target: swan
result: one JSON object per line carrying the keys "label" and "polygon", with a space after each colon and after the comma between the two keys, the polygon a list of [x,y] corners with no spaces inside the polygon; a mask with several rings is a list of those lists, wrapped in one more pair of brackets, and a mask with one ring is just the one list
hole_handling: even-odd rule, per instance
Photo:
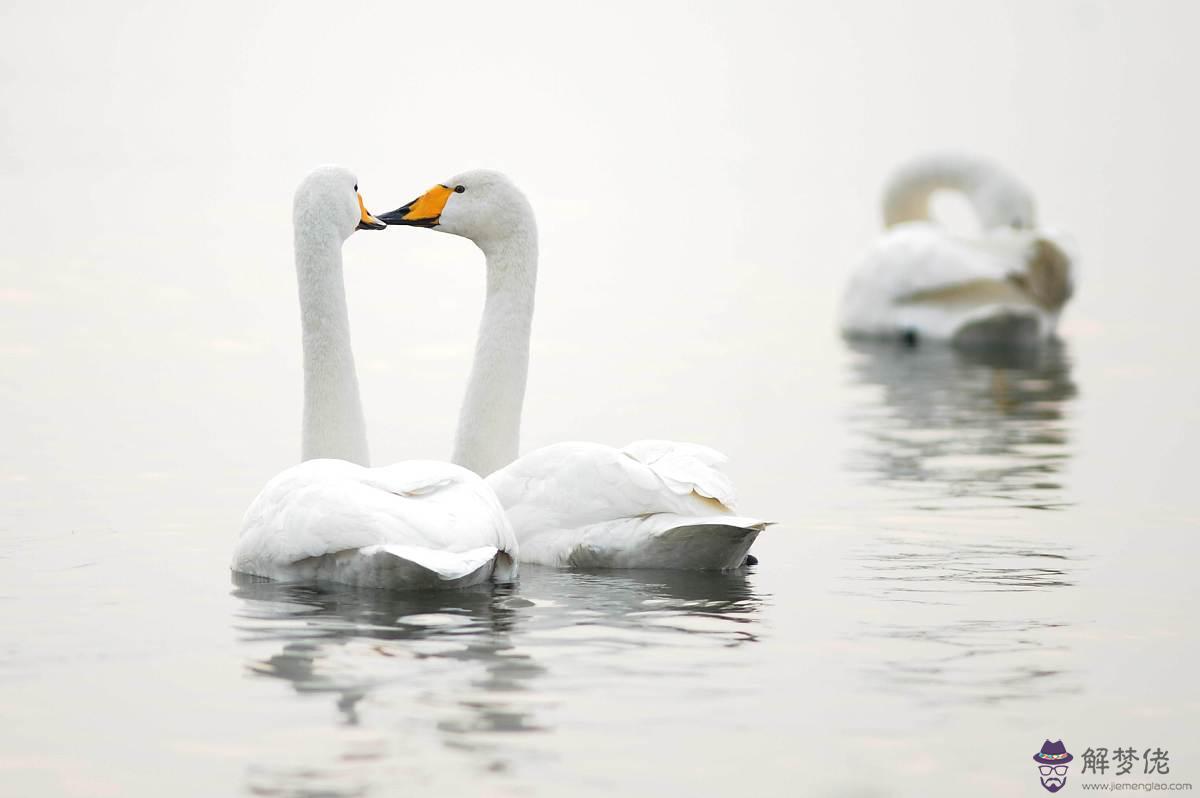
{"label": "swan", "polygon": [[[901,339],[911,344],[924,339],[948,341],[960,346],[1034,345],[1054,335],[1060,312],[1074,290],[1072,245],[1060,232],[1037,228],[1032,194],[1019,180],[987,161],[963,155],[940,155],[920,158],[899,168],[884,191],[883,207],[886,230],[849,279],[841,304],[840,327],[846,337]],[[957,235],[931,221],[928,203],[935,190],[957,190],[966,196],[980,222],[981,232],[974,236]]]}
{"label": "swan", "polygon": [[640,567],[721,570],[742,566],[749,549],[766,522],[735,514],[734,486],[720,468],[726,457],[711,448],[694,444],[654,440],[638,441],[620,449],[590,442],[561,442],[518,457],[520,425],[526,382],[538,260],[538,238],[534,213],[525,196],[506,176],[491,170],[465,172],[433,188],[412,202],[379,217],[390,225],[423,227],[468,238],[485,254],[487,273],[486,298],[465,398],[461,408],[452,461],[483,475],[501,501],[521,543],[521,562],[560,567]]}
{"label": "swan", "polygon": [[246,511],[231,566],[235,572],[284,581],[329,581],[365,587],[398,589],[463,587],[491,579],[498,582],[515,580],[517,541],[495,494],[478,475],[458,465],[427,461],[408,461],[385,467],[369,468],[363,417],[350,338],[341,256],[343,242],[357,229],[382,229],[386,225],[366,210],[353,173],[339,167],[321,167],[307,176],[296,191],[293,208],[295,257],[301,309],[304,381],[302,462],[271,479]]}

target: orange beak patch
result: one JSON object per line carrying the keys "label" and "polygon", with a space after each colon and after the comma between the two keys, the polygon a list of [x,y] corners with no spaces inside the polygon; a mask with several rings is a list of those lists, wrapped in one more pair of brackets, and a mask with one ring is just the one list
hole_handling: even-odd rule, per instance
{"label": "orange beak patch", "polygon": [[408,212],[404,215],[403,220],[413,222],[433,220],[440,216],[452,192],[450,188],[439,184],[428,191],[408,206]]}
{"label": "orange beak patch", "polygon": [[367,210],[361,194],[357,194],[358,201],[360,209],[360,221],[357,226],[357,229],[383,229],[387,226]]}
{"label": "orange beak patch", "polygon": [[439,224],[440,217],[453,190],[447,186],[438,184],[413,201],[395,210],[383,214],[378,218],[390,225],[401,225],[430,228],[435,227]]}

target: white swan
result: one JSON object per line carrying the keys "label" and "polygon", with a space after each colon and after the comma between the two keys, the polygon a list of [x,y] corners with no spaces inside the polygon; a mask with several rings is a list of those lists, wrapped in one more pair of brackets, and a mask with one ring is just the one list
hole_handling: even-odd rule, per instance
{"label": "white swan", "polygon": [[[960,346],[1032,345],[1053,335],[1061,309],[1074,291],[1070,245],[1056,232],[1037,229],[1031,193],[1012,176],[986,161],[964,156],[943,155],[915,160],[898,170],[885,190],[883,205],[887,230],[853,274],[841,302],[840,325],[844,334],[853,337],[898,338],[913,343],[924,339],[950,341]],[[930,221],[928,203],[934,192],[945,188],[962,192],[971,204],[983,228],[978,236],[959,236]]]}
{"label": "white swan", "polygon": [[484,252],[487,265],[487,293],[471,374],[460,418],[452,460],[485,476],[500,499],[521,542],[521,561],[551,566],[725,569],[740,566],[765,522],[734,514],[734,488],[719,468],[725,456],[704,446],[666,441],[641,441],[619,449],[594,443],[570,442],[547,446],[517,460],[521,414],[526,381],[538,259],[536,223],[532,209],[522,192],[500,173],[480,170],[465,173],[433,188],[413,202],[380,217],[391,224],[428,227],[470,239]]}
{"label": "white swan", "polygon": [[357,229],[382,229],[385,225],[366,211],[353,174],[339,167],[323,167],[310,174],[297,189],[294,202],[294,242],[302,321],[304,364],[303,462],[279,474],[267,484],[246,512],[231,566],[237,572],[281,580],[328,581],[380,588],[461,587],[489,580],[508,581],[515,578],[517,541],[494,492],[472,471],[449,463],[414,461],[368,469],[365,430],[350,339],[341,257],[342,244]]}

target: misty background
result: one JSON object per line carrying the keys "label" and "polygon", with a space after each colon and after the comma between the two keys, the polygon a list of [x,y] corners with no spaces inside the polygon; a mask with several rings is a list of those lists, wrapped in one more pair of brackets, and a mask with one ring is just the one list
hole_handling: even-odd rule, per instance
{"label": "misty background", "polygon": [[[6,728],[0,772],[26,794],[190,794],[359,795],[408,783],[501,795],[610,791],[620,782],[666,792],[810,790],[844,796],[996,794],[1039,789],[1030,757],[1046,734],[1063,735],[1077,759],[1086,744],[1172,747],[1175,777],[1195,781],[1195,578],[1200,515],[1193,485],[1200,430],[1196,247],[1198,4],[1186,2],[920,2],[901,3],[146,3],[0,4],[0,611],[6,611],[0,673]],[[355,169],[368,209],[387,212],[458,172],[482,166],[506,171],[528,194],[539,220],[541,260],[522,450],[572,438],[618,445],[644,437],[701,441],[727,453],[744,512],[779,521],[754,546],[762,561],[750,574],[631,576],[526,569],[515,598],[373,599],[230,583],[225,568],[243,510],[267,479],[300,457],[301,355],[291,224],[292,191],[309,169],[325,162]],[[1034,190],[1041,223],[1070,232],[1079,246],[1079,291],[1062,318],[1064,346],[1022,365],[924,351],[907,360],[850,348],[836,336],[835,313],[844,278],[880,232],[879,189],[900,161],[941,148],[981,154],[1011,170]],[[470,242],[425,229],[355,233],[343,250],[353,337],[373,462],[448,457],[484,294],[483,257]],[[964,204],[944,197],[936,205],[954,224],[970,224]]]}
{"label": "misty background", "polygon": [[[229,528],[261,482],[299,456],[300,354],[290,226],[291,191],[310,167],[331,161],[355,169],[368,209],[388,211],[456,172],[481,166],[505,170],[528,193],[539,219],[542,261],[522,450],[566,438],[619,444],[645,436],[702,440],[736,457],[744,439],[776,439],[790,479],[819,480],[829,465],[802,456],[829,421],[813,414],[829,386],[815,383],[786,398],[774,395],[782,369],[796,375],[835,355],[834,313],[842,281],[879,230],[878,193],[891,168],[914,154],[945,148],[979,152],[1010,168],[1035,190],[1041,222],[1073,233],[1081,248],[1080,292],[1064,314],[1063,335],[1107,368],[1129,373],[1129,397],[1180,415],[1179,437],[1154,451],[1176,466],[1196,439],[1194,191],[1200,180],[1200,120],[1194,98],[1200,58],[1192,44],[1200,13],[1193,4],[1096,2],[767,4],[665,3],[577,7],[547,2],[511,4],[123,3],[117,5],[8,3],[0,11],[0,209],[2,496],[27,519],[62,509],[33,483],[61,485],[94,522],[115,523],[132,500],[161,521],[192,511]],[[344,250],[352,326],[374,462],[447,457],[483,295],[483,257],[469,242],[420,229],[353,235]],[[1178,351],[1181,369],[1166,376],[1141,369],[1138,347]],[[1136,434],[1114,408],[1091,408],[1113,446]],[[203,480],[216,504],[194,508],[195,480]]]}

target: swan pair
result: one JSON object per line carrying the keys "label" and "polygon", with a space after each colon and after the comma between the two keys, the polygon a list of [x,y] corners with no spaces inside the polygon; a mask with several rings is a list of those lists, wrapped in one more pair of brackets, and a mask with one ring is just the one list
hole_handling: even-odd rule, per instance
{"label": "swan pair", "polygon": [[[634,567],[725,569],[740,566],[765,522],[734,514],[734,488],[720,468],[726,458],[704,445],[642,440],[621,449],[590,443],[559,443],[517,459],[537,271],[537,230],[533,211],[523,194],[501,173],[469,171],[436,186],[412,202],[377,218],[367,211],[352,173],[337,167],[323,167],[307,177],[296,191],[293,219],[304,359],[303,463],[279,474],[266,485],[247,511],[232,562],[234,571],[280,580],[327,581],[382,588],[462,587],[487,581],[504,582],[517,578],[517,561],[563,567]],[[350,338],[341,261],[341,245],[356,229],[381,229],[388,225],[426,227],[469,238],[482,250],[487,262],[487,297],[454,447],[453,463],[412,461],[371,469]]]}
{"label": "swan pair", "polygon": [[[1060,312],[1075,288],[1070,245],[1061,234],[1037,227],[1031,192],[1014,177],[983,159],[961,155],[939,155],[920,158],[900,167],[884,191],[883,207],[886,232],[852,275],[842,301],[840,326],[848,337],[900,339],[912,344],[922,340],[939,340],[966,347],[990,346],[1019,347],[1036,345],[1054,334]],[[982,232],[972,237],[957,235],[930,221],[929,201],[939,189],[964,193],[978,218]]]}

